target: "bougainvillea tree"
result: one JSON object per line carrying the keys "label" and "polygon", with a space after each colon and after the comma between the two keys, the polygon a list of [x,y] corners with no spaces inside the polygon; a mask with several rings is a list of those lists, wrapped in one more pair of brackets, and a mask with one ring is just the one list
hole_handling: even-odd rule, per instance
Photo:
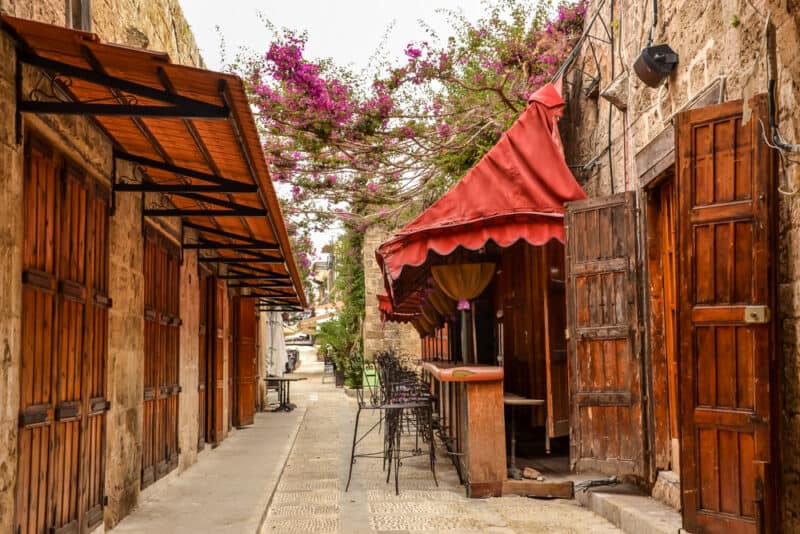
{"label": "bougainvillea tree", "polygon": [[308,232],[324,230],[338,220],[352,231],[360,231],[376,220],[392,220],[411,213],[437,197],[476,163],[525,108],[529,95],[551,78],[581,33],[586,1],[555,4],[520,0],[487,0],[484,17],[471,22],[455,11],[444,12],[451,24],[451,35],[443,42],[429,29],[430,39],[407,44],[399,61],[376,65],[368,79],[336,65],[332,60],[318,60],[305,56],[307,35],[289,30],[277,31],[266,52],[234,66],[244,78],[256,113],[273,179],[282,185],[284,211],[292,223],[292,231],[301,243]]}

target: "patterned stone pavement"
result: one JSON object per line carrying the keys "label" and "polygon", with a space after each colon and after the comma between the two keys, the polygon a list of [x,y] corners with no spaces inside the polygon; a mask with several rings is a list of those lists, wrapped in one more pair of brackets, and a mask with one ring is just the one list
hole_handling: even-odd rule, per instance
{"label": "patterned stone pavement", "polygon": [[[262,526],[261,533],[408,533],[412,532],[505,533],[621,533],[607,521],[571,500],[537,500],[514,496],[486,499],[467,499],[451,462],[440,452],[437,465],[439,488],[435,486],[425,457],[405,459],[400,471],[400,496],[395,495],[393,482],[386,484],[381,460],[361,459],[356,463],[349,492],[344,493],[356,402],[329,384],[321,384],[318,374],[292,388],[293,401],[308,408]],[[361,445],[364,451],[381,450],[381,437],[376,430]],[[377,420],[366,411],[367,415],[367,423]]]}

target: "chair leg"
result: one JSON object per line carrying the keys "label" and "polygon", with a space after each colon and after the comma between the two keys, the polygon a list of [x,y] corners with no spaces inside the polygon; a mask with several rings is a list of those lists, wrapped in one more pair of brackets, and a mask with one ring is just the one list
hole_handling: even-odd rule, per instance
{"label": "chair leg", "polygon": [[395,483],[396,495],[399,495],[399,471],[401,460],[400,456],[401,456],[400,448],[401,440],[401,432],[396,432],[395,463]]}
{"label": "chair leg", "polygon": [[351,452],[349,470],[347,482],[345,491],[348,491],[352,475],[353,465],[355,462],[355,451],[357,439],[358,431],[359,420],[361,411],[361,407],[359,406],[356,416],[355,420]]}
{"label": "chair leg", "polygon": [[431,417],[428,436],[429,440],[430,454],[430,461],[431,469],[436,487],[438,487],[438,480],[436,472],[436,454],[432,421],[432,411],[431,413]]}

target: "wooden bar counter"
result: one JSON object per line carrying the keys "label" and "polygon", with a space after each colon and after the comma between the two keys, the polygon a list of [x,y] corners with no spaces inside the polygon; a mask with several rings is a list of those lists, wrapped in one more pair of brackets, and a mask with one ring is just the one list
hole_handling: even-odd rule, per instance
{"label": "wooden bar counter", "polygon": [[466,487],[468,497],[502,496],[506,473],[505,438],[503,396],[503,385],[504,371],[502,367],[483,365],[466,365],[455,362],[422,361],[423,374],[427,375],[437,399],[440,421],[444,429],[445,443],[453,457],[462,482]]}

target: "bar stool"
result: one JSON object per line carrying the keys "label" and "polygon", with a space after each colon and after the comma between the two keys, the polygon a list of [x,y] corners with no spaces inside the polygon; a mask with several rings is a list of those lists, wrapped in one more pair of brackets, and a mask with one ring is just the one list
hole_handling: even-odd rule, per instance
{"label": "bar stool", "polygon": [[[520,406],[545,406],[545,400],[541,399],[532,399],[520,396],[509,392],[505,392],[503,401],[505,405],[510,407],[511,425],[511,464],[508,468],[508,476],[509,478],[518,480],[522,478],[521,472],[516,466],[516,446],[515,423],[515,417],[514,408]],[[547,420],[545,420],[545,429],[546,453],[550,453],[549,435],[547,431]]]}

